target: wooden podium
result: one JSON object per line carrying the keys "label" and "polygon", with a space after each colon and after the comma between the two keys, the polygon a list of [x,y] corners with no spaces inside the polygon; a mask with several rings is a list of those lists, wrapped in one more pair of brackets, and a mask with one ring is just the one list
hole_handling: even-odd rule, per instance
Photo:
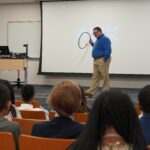
{"label": "wooden podium", "polygon": [[20,58],[0,58],[0,71],[18,71],[18,77],[16,83],[16,85],[19,89],[21,84],[20,77],[20,71],[23,71],[24,69],[25,73],[25,84],[27,80],[27,70],[26,72],[27,64],[26,59]]}
{"label": "wooden podium", "polygon": [[9,58],[11,59],[0,59],[0,71],[16,71],[20,70],[20,71],[25,69],[26,67],[26,59],[15,59]]}

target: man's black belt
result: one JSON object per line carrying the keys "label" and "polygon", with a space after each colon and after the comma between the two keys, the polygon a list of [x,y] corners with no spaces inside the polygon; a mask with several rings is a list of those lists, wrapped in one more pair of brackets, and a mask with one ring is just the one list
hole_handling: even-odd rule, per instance
{"label": "man's black belt", "polygon": [[97,57],[93,59],[95,60],[100,59],[105,57],[103,55],[102,57]]}

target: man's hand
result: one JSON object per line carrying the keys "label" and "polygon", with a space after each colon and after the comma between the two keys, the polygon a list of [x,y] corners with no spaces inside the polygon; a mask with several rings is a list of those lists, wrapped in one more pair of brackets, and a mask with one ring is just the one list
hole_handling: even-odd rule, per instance
{"label": "man's hand", "polygon": [[91,38],[90,37],[89,44],[91,44],[93,47],[93,42]]}

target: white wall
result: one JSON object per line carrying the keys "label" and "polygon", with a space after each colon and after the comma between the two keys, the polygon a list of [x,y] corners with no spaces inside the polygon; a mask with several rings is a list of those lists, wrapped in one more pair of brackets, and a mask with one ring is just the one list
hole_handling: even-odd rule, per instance
{"label": "white wall", "polygon": [[[7,24],[9,21],[39,21],[41,20],[40,13],[40,4],[36,4],[38,3],[34,4],[1,4],[0,7],[0,45],[8,45],[8,41]],[[37,74],[38,66],[38,61],[29,61],[28,78],[28,83],[42,84],[44,83],[43,80],[44,77],[42,75],[42,77],[35,75]],[[3,71],[5,72],[0,72],[0,78],[7,79],[11,81],[15,80],[17,75],[17,72],[11,72]],[[23,71],[21,76],[22,80],[24,79],[23,76],[24,78]]]}
{"label": "white wall", "polygon": [[[7,22],[10,21],[40,21],[40,4],[9,4],[5,5],[0,5],[0,45],[7,45]],[[59,81],[69,77],[57,77],[39,76],[37,75],[39,62],[38,60],[30,60],[28,64],[28,83],[33,84],[40,84],[44,85],[49,84],[54,84]],[[150,82],[150,78],[143,78],[139,79],[135,78],[134,79],[126,78],[112,78],[111,81],[111,85],[114,87],[133,88],[139,88]],[[0,72],[0,78],[7,79],[11,81],[16,79],[17,73],[15,72],[10,72],[4,71],[6,72]],[[79,84],[86,86],[89,86],[91,79],[92,78],[84,77],[70,77],[68,78],[76,80]],[[23,81],[23,71],[21,77]]]}

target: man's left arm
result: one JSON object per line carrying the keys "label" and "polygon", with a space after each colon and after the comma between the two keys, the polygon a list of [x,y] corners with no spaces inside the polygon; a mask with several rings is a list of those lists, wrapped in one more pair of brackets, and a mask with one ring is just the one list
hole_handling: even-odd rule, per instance
{"label": "man's left arm", "polygon": [[107,62],[107,61],[110,57],[111,51],[111,41],[107,38],[106,37],[103,41],[104,51],[104,61]]}

